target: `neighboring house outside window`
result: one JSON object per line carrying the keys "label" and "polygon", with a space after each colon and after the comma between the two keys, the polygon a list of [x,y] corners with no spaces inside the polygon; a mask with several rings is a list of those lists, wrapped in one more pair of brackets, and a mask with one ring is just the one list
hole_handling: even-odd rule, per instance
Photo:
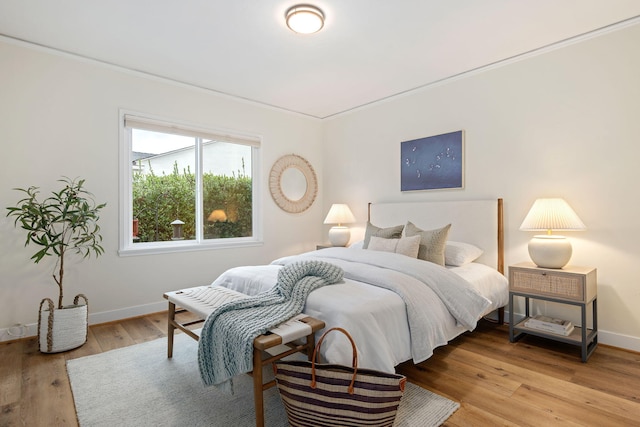
{"label": "neighboring house outside window", "polygon": [[260,139],[254,136],[234,134],[151,118],[136,114],[121,113],[122,133],[121,166],[122,170],[120,254],[125,255],[260,244],[261,240],[258,199],[257,171]]}

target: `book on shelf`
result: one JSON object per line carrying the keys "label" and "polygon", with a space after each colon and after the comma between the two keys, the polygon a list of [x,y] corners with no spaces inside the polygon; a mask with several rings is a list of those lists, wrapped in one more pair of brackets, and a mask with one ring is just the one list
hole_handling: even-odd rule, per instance
{"label": "book on shelf", "polygon": [[525,322],[525,326],[531,328],[545,331],[567,336],[573,331],[574,327],[570,321],[541,315],[537,315],[530,318]]}
{"label": "book on shelf", "polygon": [[569,329],[564,330],[560,330],[539,325],[540,324],[531,324],[527,322],[525,322],[525,326],[530,329],[533,329],[545,332],[563,336],[570,336],[574,329],[574,328],[573,324]]}

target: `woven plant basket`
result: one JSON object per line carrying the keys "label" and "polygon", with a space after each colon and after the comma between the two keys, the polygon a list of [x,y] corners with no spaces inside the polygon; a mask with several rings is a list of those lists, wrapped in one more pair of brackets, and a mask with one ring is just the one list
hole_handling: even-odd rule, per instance
{"label": "woven plant basket", "polygon": [[[40,305],[38,324],[38,339],[40,351],[44,353],[55,353],[70,350],[78,347],[84,344],[87,339],[88,325],[88,300],[83,294],[79,294],[74,299],[73,305],[66,306],[61,309],[56,308],[52,300],[48,298],[43,299]],[[79,298],[84,299],[84,303],[79,304]]]}

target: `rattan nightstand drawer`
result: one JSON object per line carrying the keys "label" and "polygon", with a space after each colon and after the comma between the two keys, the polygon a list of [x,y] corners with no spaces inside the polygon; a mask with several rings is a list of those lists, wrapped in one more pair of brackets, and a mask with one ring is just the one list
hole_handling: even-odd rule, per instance
{"label": "rattan nightstand drawer", "polygon": [[509,267],[509,273],[510,291],[582,302],[590,301],[596,294],[596,269],[584,269],[568,267],[565,269],[544,269],[536,267],[527,263]]}
{"label": "rattan nightstand drawer", "polygon": [[567,277],[547,274],[544,272],[536,272],[534,273],[525,271],[515,270],[512,275],[511,283],[513,283],[512,290],[534,294],[544,295],[565,298],[580,301],[584,300],[584,290],[583,281],[578,277]]}

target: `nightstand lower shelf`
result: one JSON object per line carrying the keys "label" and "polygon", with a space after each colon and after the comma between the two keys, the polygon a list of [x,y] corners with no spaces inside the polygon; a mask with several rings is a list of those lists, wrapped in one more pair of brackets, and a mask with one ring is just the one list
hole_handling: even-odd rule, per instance
{"label": "nightstand lower shelf", "polygon": [[509,335],[510,342],[514,342],[518,340],[526,334],[545,338],[574,345],[581,347],[581,358],[582,362],[586,362],[598,345],[597,314],[597,297],[588,303],[592,306],[593,328],[584,328],[576,326],[570,335],[566,336],[528,327],[523,324],[530,318],[530,310],[529,305],[531,299],[536,299],[552,301],[567,304],[580,306],[581,312],[581,318],[583,326],[587,324],[587,314],[586,316],[587,303],[559,300],[556,298],[534,295],[510,291],[509,296],[509,306],[514,308],[514,297],[523,297],[525,300],[525,317],[516,322],[513,310],[510,310]]}
{"label": "nightstand lower shelf", "polygon": [[582,327],[574,327],[574,330],[567,336],[553,333],[525,326],[525,322],[530,318],[525,317],[512,328],[512,333],[511,342],[517,341],[526,334],[537,336],[544,338],[550,338],[556,341],[574,345],[582,347],[582,361],[585,362],[591,355],[597,346],[597,331],[590,328],[587,329],[584,338],[583,335]]}

